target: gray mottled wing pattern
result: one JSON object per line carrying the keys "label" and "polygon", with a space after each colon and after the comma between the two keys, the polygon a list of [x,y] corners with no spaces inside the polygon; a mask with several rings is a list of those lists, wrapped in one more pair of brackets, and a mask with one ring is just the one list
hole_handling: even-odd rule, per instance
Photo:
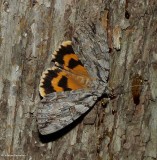
{"label": "gray mottled wing pattern", "polygon": [[81,61],[88,70],[88,71],[93,77],[98,79],[103,82],[102,84],[104,87],[107,86],[107,81],[109,73],[109,51],[107,43],[107,35],[104,29],[99,23],[94,25],[94,32],[93,29],[92,30],[94,24],[86,24],[85,26],[83,22],[82,25],[78,25],[81,26],[77,29],[73,39],[73,47],[76,53],[80,58]]}
{"label": "gray mottled wing pattern", "polygon": [[84,90],[74,90],[76,91],[58,92],[60,93],[55,92],[47,95],[42,101],[42,104],[39,106],[38,111],[37,117],[38,121],[38,127],[41,134],[44,135],[56,132],[62,129],[73,122],[87,111],[93,106],[97,99],[97,95],[96,95],[90,91],[91,92],[88,92]]}

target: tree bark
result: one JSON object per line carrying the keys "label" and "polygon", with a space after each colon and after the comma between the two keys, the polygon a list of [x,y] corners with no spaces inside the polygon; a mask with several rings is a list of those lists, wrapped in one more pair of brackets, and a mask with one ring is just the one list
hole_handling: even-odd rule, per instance
{"label": "tree bark", "polygon": [[[124,160],[155,160],[157,157],[157,108],[157,44],[157,3],[155,0],[145,1],[141,0],[137,1],[128,0],[124,1],[84,0],[58,0],[54,1],[46,0],[22,0],[4,1],[0,1],[1,10],[0,41],[1,46],[0,51],[0,118],[1,123],[0,132],[0,159],[23,159],[62,160]],[[108,85],[110,91],[114,96],[105,108],[101,106],[101,101],[97,103],[88,115],[77,125],[66,134],[60,137],[45,136],[41,136],[38,132],[36,120],[36,111],[40,102],[38,87],[42,71],[50,66],[51,54],[59,45],[62,41],[74,38],[75,32],[82,20],[84,24],[89,23],[93,24],[93,32],[95,26],[99,24],[107,35],[106,39],[109,50],[110,58],[110,71]]]}

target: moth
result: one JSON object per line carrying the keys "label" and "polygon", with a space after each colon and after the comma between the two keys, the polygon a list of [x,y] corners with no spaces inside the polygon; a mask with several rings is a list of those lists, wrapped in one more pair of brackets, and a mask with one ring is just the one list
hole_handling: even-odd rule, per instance
{"label": "moth", "polygon": [[93,32],[89,24],[88,26],[82,28],[76,32],[75,36],[72,41],[65,41],[60,45],[58,49],[54,51],[52,55],[52,59],[53,65],[42,73],[39,86],[39,92],[42,98],[41,103],[38,108],[37,119],[38,126],[39,132],[43,135],[54,133],[59,131],[73,122],[93,107],[96,102],[103,94],[107,92],[107,83],[109,71],[109,53],[107,44],[106,39],[106,34],[103,28],[99,25],[96,26],[96,32]]}

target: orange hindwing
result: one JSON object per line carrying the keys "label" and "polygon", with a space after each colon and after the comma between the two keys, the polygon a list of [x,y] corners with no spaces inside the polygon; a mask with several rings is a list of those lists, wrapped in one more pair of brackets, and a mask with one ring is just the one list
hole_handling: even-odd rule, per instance
{"label": "orange hindwing", "polygon": [[90,78],[90,77],[86,69],[81,62],[78,57],[74,52],[73,48],[72,47],[72,42],[70,41],[66,41],[62,43],[58,50],[54,51],[54,52],[52,55],[52,61],[54,62],[55,66],[52,67],[43,72],[41,78],[39,87],[39,91],[42,98],[43,97],[50,93],[54,92],[58,92],[71,90],[75,90],[83,88],[87,88],[89,86]]}

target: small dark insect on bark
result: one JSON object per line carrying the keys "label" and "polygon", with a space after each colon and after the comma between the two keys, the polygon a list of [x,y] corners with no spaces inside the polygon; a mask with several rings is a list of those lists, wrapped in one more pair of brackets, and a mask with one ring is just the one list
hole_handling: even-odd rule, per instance
{"label": "small dark insect on bark", "polygon": [[128,11],[126,9],[125,14],[125,18],[128,19],[130,18],[130,15]]}
{"label": "small dark insect on bark", "polygon": [[135,104],[138,105],[140,102],[140,97],[142,86],[143,81],[141,76],[137,74],[133,77],[132,84],[132,91],[131,89],[133,98]]}

